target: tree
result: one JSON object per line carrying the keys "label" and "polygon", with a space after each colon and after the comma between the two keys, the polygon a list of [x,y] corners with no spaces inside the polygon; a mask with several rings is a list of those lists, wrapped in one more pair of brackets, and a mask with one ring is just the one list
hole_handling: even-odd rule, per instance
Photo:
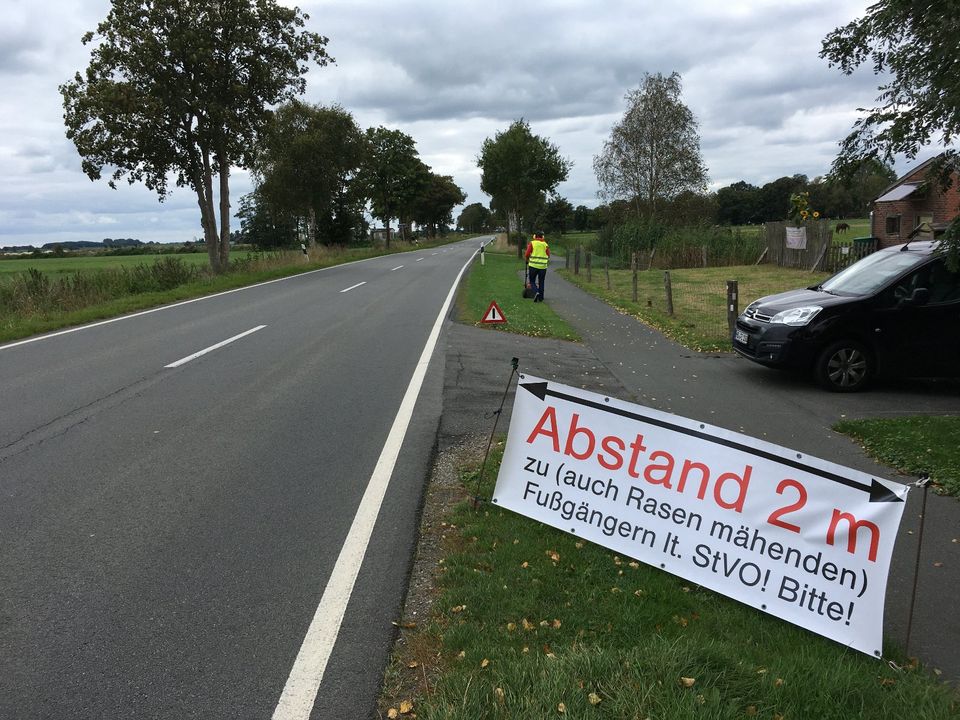
{"label": "tree", "polygon": [[573,212],[573,226],[576,231],[581,232],[586,231],[592,228],[592,224],[593,214],[590,208],[583,205],[578,205]]}
{"label": "tree", "polygon": [[783,221],[787,216],[791,207],[790,197],[795,194],[806,190],[808,183],[807,175],[797,174],[789,177],[784,176],[768,183],[761,187],[758,194],[757,210],[761,222],[776,221]]}
{"label": "tree", "polygon": [[599,155],[594,157],[594,169],[603,197],[610,199],[620,198],[634,201],[638,216],[641,212],[641,201],[645,201],[649,211],[655,215],[659,204],[674,197],[684,190],[706,192],[707,174],[700,153],[698,125],[691,111],[681,100],[681,76],[675,72],[668,77],[646,73],[641,88],[626,93],[627,109],[622,120],[614,126]]}
{"label": "tree", "polygon": [[574,211],[572,204],[564,198],[557,196],[548,200],[546,203],[543,229],[549,232],[559,232],[563,235],[572,223]]}
{"label": "tree", "polygon": [[717,212],[717,219],[720,224],[739,225],[758,223],[763,221],[763,217],[760,212],[760,189],[755,186],[744,181],[740,181],[720,189],[716,192]]}
{"label": "tree", "polygon": [[[844,139],[831,171],[835,175],[850,176],[864,160],[874,158],[890,163],[899,153],[913,160],[927,144],[936,143],[948,148],[932,165],[929,177],[945,190],[952,185],[960,168],[960,155],[949,147],[960,132],[960,75],[957,71],[957,39],[960,35],[960,13],[955,2],[905,2],[901,0],[879,0],[867,8],[865,16],[832,31],[823,41],[820,56],[847,75],[869,60],[875,73],[888,80],[879,87],[875,106],[856,122],[850,134]],[[960,215],[953,219],[945,241],[951,264],[960,265]]]}
{"label": "tree", "polygon": [[[518,224],[517,230],[523,229],[524,213],[529,211],[542,197],[544,193],[553,192],[557,186],[568,177],[572,162],[562,157],[557,147],[546,139],[532,133],[529,124],[520,119],[512,123],[508,129],[484,140],[477,163],[481,171],[481,190],[492,197],[496,206],[506,212],[508,221],[507,228],[512,229],[509,223],[511,214]],[[518,255],[522,249],[518,245]]]}
{"label": "tree", "polygon": [[492,213],[483,204],[478,202],[466,206],[461,212],[457,220],[457,227],[467,232],[485,232],[493,228]]}
{"label": "tree", "polygon": [[411,218],[420,226],[426,228],[430,236],[435,236],[440,228],[444,228],[452,222],[451,212],[455,206],[465,202],[466,196],[460,187],[456,185],[452,176],[441,176],[430,172],[426,186],[421,191],[414,200],[411,207]]}
{"label": "tree", "polygon": [[[322,66],[330,60],[324,49],[328,39],[303,29],[308,16],[298,9],[284,7],[272,0],[114,0],[107,18],[82,38],[85,45],[98,39],[85,74],[76,73],[73,80],[60,86],[67,134],[81,155],[83,171],[93,180],[99,179],[105,167],[109,167],[111,188],[125,175],[129,183],[142,182],[163,200],[168,194],[168,177],[173,176],[178,187],[190,186],[196,193],[212,270],[225,270],[229,257],[230,218],[229,173],[231,166],[249,167],[251,148],[269,116],[268,108],[304,91],[308,59]],[[214,176],[218,176],[220,224],[218,233],[214,200]]]}
{"label": "tree", "polygon": [[289,247],[296,242],[297,228],[295,219],[288,214],[269,205],[264,199],[259,190],[255,190],[241,197],[238,215],[241,225],[243,240],[263,249]]}
{"label": "tree", "polygon": [[310,247],[316,245],[317,227],[321,228],[325,241],[345,244],[349,237],[349,230],[359,213],[359,202],[351,185],[365,157],[365,138],[350,113],[338,106],[328,107],[314,106],[295,100],[278,108],[257,146],[253,168],[262,196],[273,206],[305,219]]}
{"label": "tree", "polygon": [[373,216],[382,221],[386,229],[386,247],[390,247],[390,223],[393,218],[400,218],[403,211],[407,209],[426,182],[429,169],[420,161],[413,138],[399,130],[390,130],[382,126],[366,130],[367,157],[361,170],[362,183],[371,202]]}

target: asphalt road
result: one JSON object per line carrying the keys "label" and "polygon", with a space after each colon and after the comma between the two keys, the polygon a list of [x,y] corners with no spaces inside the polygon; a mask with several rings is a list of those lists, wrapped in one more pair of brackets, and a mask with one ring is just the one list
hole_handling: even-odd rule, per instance
{"label": "asphalt road", "polygon": [[[0,718],[351,718],[371,715],[402,599],[424,482],[440,416],[444,355],[427,364],[420,357],[457,275],[480,244],[476,239],[441,249],[423,250],[336,267],[0,349]],[[411,379],[419,369],[426,379],[384,492],[368,548],[338,561],[368,484],[382,470],[383,450]],[[313,620],[332,645],[311,715],[301,704],[278,705]],[[335,567],[358,570],[355,587],[324,594]],[[317,608],[331,597],[346,604],[340,627]],[[306,651],[308,665],[322,651]]]}

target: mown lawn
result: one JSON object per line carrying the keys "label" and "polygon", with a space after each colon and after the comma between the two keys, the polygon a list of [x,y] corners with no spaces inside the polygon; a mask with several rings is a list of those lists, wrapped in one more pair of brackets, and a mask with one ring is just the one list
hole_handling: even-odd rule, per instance
{"label": "mown lawn", "polygon": [[914,417],[847,420],[836,423],[834,430],[849,435],[862,444],[866,452],[881,462],[909,475],[930,477],[941,492],[960,497],[960,416],[918,416]]}
{"label": "mown lawn", "polygon": [[[431,618],[405,618],[404,640],[388,671],[386,684],[398,715],[401,706],[422,720],[598,718],[669,720],[763,718],[767,720],[878,718],[956,719],[960,696],[892,647],[885,647],[885,660],[874,659],[649,566],[495,506],[484,505],[478,510],[465,501],[445,521],[446,552],[437,569],[438,595]],[[473,495],[478,469],[473,465],[462,471],[463,495]],[[499,457],[487,469],[480,496],[490,497]]]}
{"label": "mown lawn", "polygon": [[[575,330],[549,306],[549,277],[546,286],[547,298],[545,302],[535,303],[530,299],[522,298],[524,261],[517,258],[515,250],[504,252],[486,251],[483,265],[475,261],[458,296],[457,302],[458,318],[461,322],[504,331],[539,337],[549,337],[577,341],[581,340]],[[505,324],[489,325],[480,323],[491,302],[495,301],[507,320]]]}

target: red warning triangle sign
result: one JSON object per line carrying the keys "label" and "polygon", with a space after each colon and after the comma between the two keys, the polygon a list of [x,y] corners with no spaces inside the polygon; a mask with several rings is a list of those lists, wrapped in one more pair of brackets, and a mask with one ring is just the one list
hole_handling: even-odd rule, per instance
{"label": "red warning triangle sign", "polygon": [[502,311],[495,301],[491,301],[489,306],[485,313],[481,323],[488,324],[506,323],[507,321]]}

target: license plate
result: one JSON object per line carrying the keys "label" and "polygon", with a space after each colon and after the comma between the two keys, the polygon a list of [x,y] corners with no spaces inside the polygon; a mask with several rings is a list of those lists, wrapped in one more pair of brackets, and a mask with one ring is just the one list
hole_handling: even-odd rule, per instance
{"label": "license plate", "polygon": [[748,333],[740,329],[736,329],[734,336],[736,342],[746,345],[748,342],[749,337]]}

